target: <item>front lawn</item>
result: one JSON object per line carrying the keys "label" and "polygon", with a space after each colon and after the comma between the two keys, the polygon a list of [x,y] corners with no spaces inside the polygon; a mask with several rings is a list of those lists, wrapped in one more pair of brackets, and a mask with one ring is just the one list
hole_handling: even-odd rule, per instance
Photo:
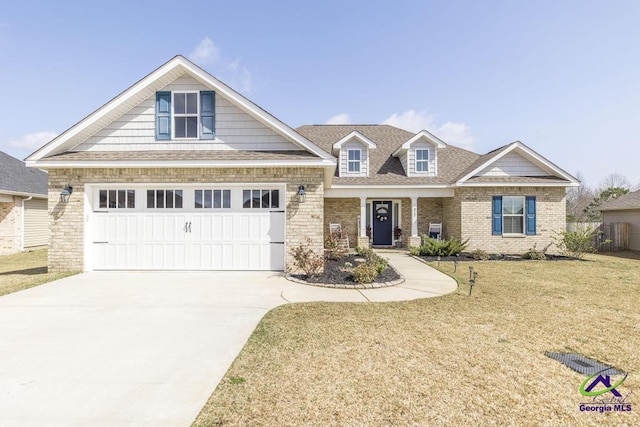
{"label": "front lawn", "polygon": [[[266,315],[194,423],[199,426],[254,425],[534,425],[640,425],[640,257],[633,253],[627,257],[593,255],[587,261],[461,262],[456,277],[461,284],[456,292],[447,296],[400,303],[315,303],[293,304],[277,308]],[[579,404],[591,401],[578,391],[585,377],[546,357],[544,352],[577,352],[630,373],[620,390],[634,406],[630,413],[580,413]],[[472,297],[468,297],[469,264],[479,273]],[[441,262],[441,270],[452,274],[453,264]]]}
{"label": "front lawn", "polygon": [[5,256],[0,256],[0,296],[39,285],[48,282],[68,276],[75,273],[47,273],[47,249],[31,251]]}

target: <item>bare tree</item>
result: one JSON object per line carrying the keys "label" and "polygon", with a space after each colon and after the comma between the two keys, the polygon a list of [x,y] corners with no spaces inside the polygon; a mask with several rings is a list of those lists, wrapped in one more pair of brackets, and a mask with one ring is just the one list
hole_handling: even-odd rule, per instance
{"label": "bare tree", "polygon": [[572,222],[585,222],[587,219],[587,215],[585,214],[585,210],[596,196],[595,191],[588,186],[582,173],[578,171],[574,176],[582,183],[577,187],[569,187],[567,190],[566,201],[567,199],[567,221]]}
{"label": "bare tree", "polygon": [[609,189],[619,188],[624,189],[631,190],[632,186],[631,182],[623,174],[617,173],[611,173],[604,178],[600,183],[597,189],[597,193],[599,194]]}

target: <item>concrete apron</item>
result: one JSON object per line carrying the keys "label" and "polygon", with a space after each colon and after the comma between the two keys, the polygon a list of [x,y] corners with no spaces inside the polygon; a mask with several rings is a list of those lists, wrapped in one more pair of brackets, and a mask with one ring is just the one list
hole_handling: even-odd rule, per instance
{"label": "concrete apron", "polygon": [[271,309],[287,302],[318,301],[397,301],[441,295],[447,289],[455,290],[455,282],[446,285],[434,283],[434,288],[427,289],[409,280],[398,287],[355,291],[304,286],[287,281],[281,274],[266,272],[93,272],[67,278],[0,298],[0,425],[110,425],[187,426],[191,424],[263,316]]}

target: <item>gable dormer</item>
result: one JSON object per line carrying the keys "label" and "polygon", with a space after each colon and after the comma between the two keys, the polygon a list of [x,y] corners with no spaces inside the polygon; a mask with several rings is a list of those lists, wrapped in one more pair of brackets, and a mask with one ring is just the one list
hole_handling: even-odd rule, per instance
{"label": "gable dormer", "polygon": [[408,177],[435,177],[438,175],[437,166],[437,160],[438,150],[446,148],[446,144],[441,140],[427,131],[423,130],[412,137],[393,153],[393,156],[399,158]]}
{"label": "gable dormer", "polygon": [[332,146],[332,154],[338,157],[338,176],[343,177],[365,177],[369,176],[369,150],[376,148],[376,144],[372,141],[357,131],[353,131]]}

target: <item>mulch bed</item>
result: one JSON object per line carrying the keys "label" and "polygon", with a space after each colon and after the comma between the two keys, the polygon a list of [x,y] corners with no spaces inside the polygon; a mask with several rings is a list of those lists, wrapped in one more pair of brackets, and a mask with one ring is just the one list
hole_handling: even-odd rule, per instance
{"label": "mulch bed", "polygon": [[[489,258],[482,261],[531,261],[531,259],[524,258],[520,255],[498,254],[489,254]],[[475,259],[468,253],[463,253],[458,256],[452,256],[440,257],[440,261],[480,261],[480,260]],[[561,260],[574,261],[577,259],[560,255],[546,255],[546,261],[557,261]],[[434,256],[420,256],[419,258],[429,262],[433,262],[438,261],[438,257]]]}
{"label": "mulch bed", "polygon": [[[314,284],[336,284],[357,285],[353,280],[349,270],[365,260],[356,254],[349,254],[339,260],[326,260],[324,272],[322,274],[309,278],[304,275],[291,275],[296,278]],[[381,283],[390,282],[401,278],[394,268],[389,267],[375,278],[374,283]],[[351,263],[353,267],[346,268],[344,263]]]}

